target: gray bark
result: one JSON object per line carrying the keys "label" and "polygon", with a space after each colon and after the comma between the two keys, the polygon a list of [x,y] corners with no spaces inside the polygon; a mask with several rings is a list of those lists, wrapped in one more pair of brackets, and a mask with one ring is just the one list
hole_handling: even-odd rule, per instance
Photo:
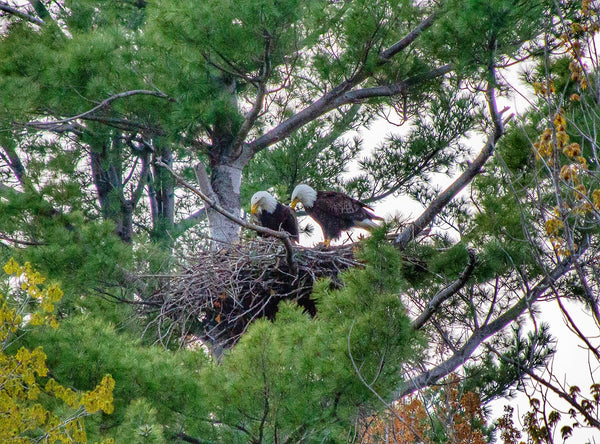
{"label": "gray bark", "polygon": [[[227,165],[216,165],[211,171],[211,182],[212,190],[218,199],[220,205],[225,209],[237,216],[240,215],[241,202],[240,201],[240,190],[242,174],[242,170],[240,167]],[[240,231],[240,226],[215,210],[211,208],[208,211],[208,217],[211,237],[213,248],[217,249],[226,247],[239,239]]]}

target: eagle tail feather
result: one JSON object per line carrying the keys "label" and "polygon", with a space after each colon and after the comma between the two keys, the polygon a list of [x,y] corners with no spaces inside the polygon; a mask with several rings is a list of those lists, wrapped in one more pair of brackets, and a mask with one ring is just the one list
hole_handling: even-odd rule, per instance
{"label": "eagle tail feather", "polygon": [[369,230],[374,229],[379,227],[379,225],[372,220],[368,218],[366,218],[360,221],[356,221],[355,224],[357,227]]}

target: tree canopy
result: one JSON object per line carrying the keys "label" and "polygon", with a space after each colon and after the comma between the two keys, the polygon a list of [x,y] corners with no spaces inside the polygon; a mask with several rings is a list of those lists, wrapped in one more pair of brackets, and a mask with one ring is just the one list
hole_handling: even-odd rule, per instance
{"label": "tree canopy", "polygon": [[[596,361],[600,358],[596,344],[569,313],[570,303],[585,307],[598,329],[598,228],[600,201],[596,131],[600,89],[595,41],[599,8],[590,1],[448,0],[364,0],[142,1],[0,1],[0,253],[4,263],[31,263],[65,292],[57,307],[58,330],[11,321],[14,343],[6,351],[43,349],[56,386],[89,393],[109,373],[114,380],[114,411],[78,418],[91,440],[114,439],[118,442],[457,442],[464,441],[517,443],[521,436],[510,409],[500,418],[491,417],[487,408],[495,401],[537,385],[567,402],[562,414],[534,394],[520,429],[533,442],[552,442],[553,436],[570,437],[575,426],[600,429],[597,407],[598,386],[562,385],[549,365],[556,347],[551,328],[538,313],[556,302],[574,333]],[[412,220],[389,220],[363,240],[330,248],[291,245],[288,235],[257,227],[248,214],[252,193],[266,189],[285,204],[298,183],[310,183],[315,189],[343,191],[373,207],[396,196],[411,196],[425,210]],[[23,315],[34,316],[35,305],[6,280],[6,293]],[[498,103],[521,93],[530,105],[521,115]],[[376,146],[366,149],[364,134],[382,121],[389,123],[389,134],[375,134]],[[64,418],[64,407],[46,400],[43,408]],[[451,181],[444,190],[437,186],[440,175]],[[39,438],[26,431],[19,436],[25,441]]]}

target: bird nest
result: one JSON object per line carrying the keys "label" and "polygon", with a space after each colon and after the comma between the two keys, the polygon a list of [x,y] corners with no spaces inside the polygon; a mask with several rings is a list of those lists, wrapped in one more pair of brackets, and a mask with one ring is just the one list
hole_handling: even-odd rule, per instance
{"label": "bird nest", "polygon": [[315,301],[310,298],[315,280],[329,277],[333,286],[339,285],[338,275],[342,270],[362,265],[354,256],[354,245],[344,245],[325,249],[320,247],[312,248],[293,246],[291,264],[289,252],[280,241],[272,238],[259,238],[241,242],[224,251],[205,251],[188,258],[180,273],[164,279],[161,288],[145,306],[155,308],[153,322],[157,324],[161,339],[169,339],[175,331],[183,337],[199,338],[206,342],[224,347],[233,346],[252,321],[264,317],[274,320],[280,300],[294,300],[312,316],[316,313]]}

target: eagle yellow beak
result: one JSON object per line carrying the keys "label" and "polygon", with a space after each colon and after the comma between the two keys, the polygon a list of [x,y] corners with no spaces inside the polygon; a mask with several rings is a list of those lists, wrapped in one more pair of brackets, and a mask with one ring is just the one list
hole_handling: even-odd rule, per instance
{"label": "eagle yellow beak", "polygon": [[293,199],[290,205],[293,210],[295,210],[296,207],[299,202],[299,200],[298,199],[294,199],[294,201]]}
{"label": "eagle yellow beak", "polygon": [[258,205],[256,204],[252,204],[251,207],[251,212],[252,214],[256,214],[258,211]]}

